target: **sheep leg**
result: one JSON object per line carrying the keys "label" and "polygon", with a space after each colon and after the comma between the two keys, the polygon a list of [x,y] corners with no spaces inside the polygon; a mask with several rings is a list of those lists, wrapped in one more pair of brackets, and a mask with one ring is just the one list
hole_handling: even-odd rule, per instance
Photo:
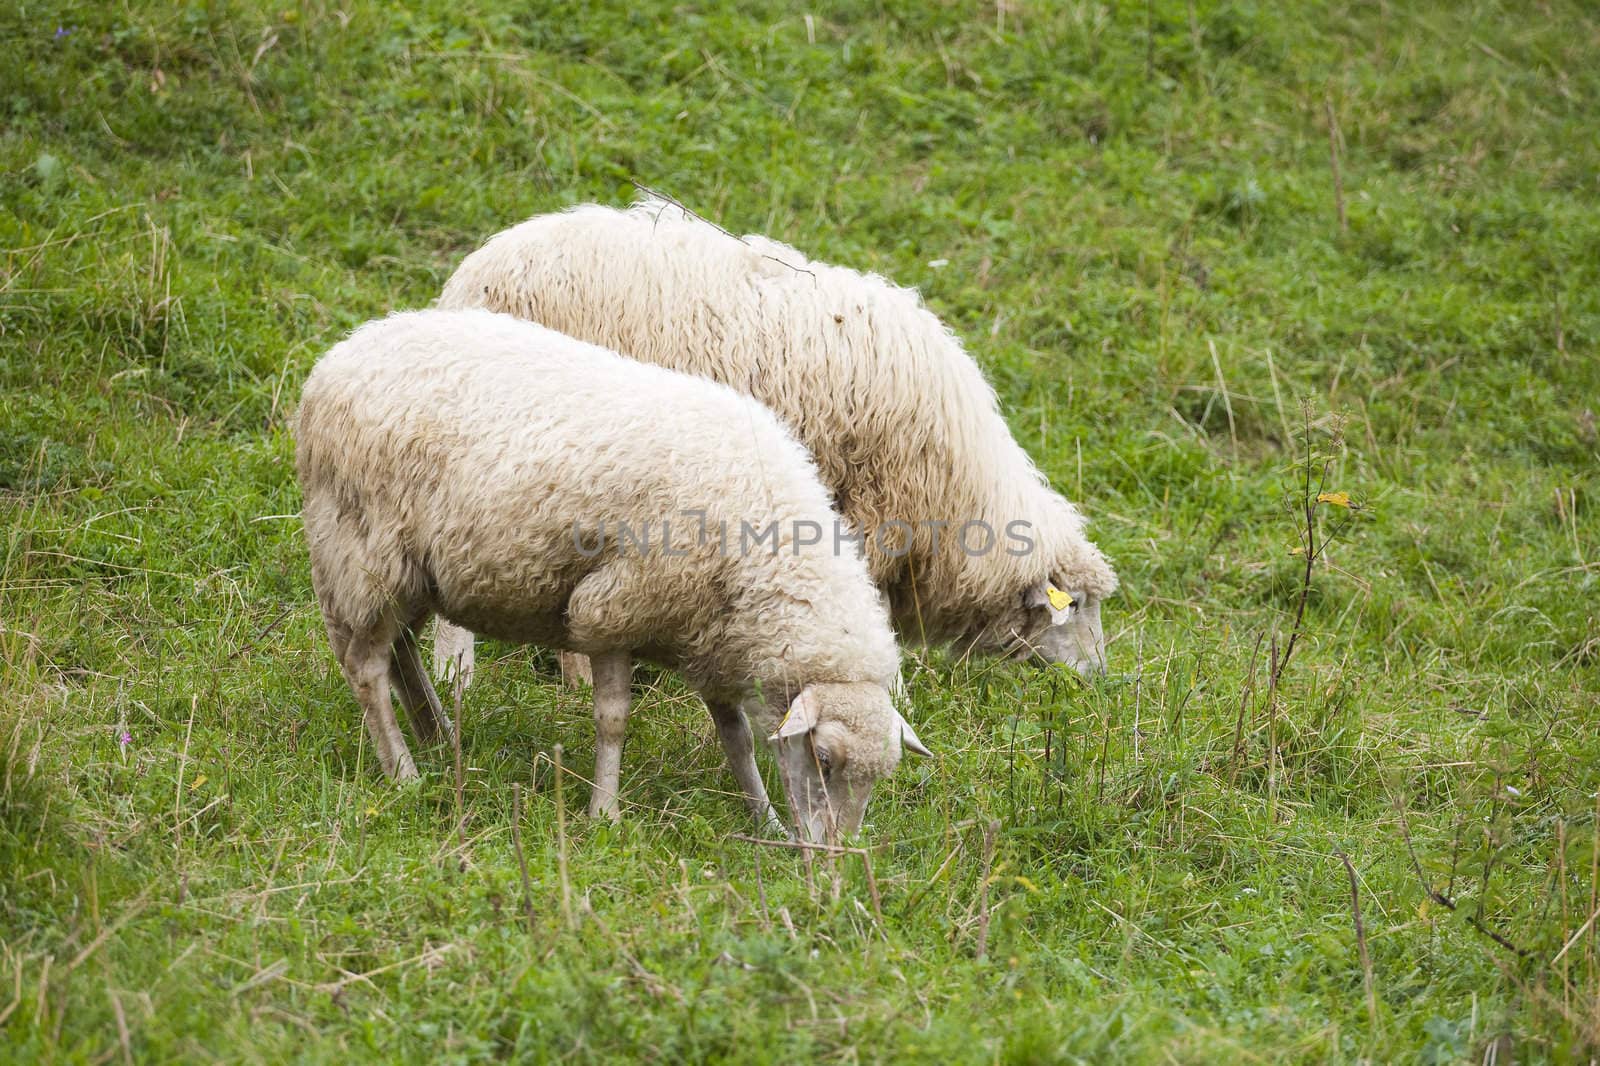
{"label": "sheep leg", "polygon": [[589,657],[577,652],[560,651],[558,654],[562,679],[565,686],[569,688],[577,688],[585,684],[592,685],[594,681],[593,667]]}
{"label": "sheep leg", "polygon": [[418,778],[416,767],[395,719],[390,693],[391,641],[375,640],[371,634],[350,634],[341,656],[346,676],[362,708],[365,722],[383,772],[392,780],[408,781]]}
{"label": "sheep leg", "polygon": [[707,705],[713,719],[733,773],[756,823],[766,829],[786,833],[781,820],[771,803],[755,761],[753,739],[746,717],[736,705],[708,701]]}
{"label": "sheep leg", "polygon": [[596,726],[596,742],[594,786],[588,810],[590,816],[596,818],[603,816],[614,822],[621,818],[618,796],[620,785],[620,764],[623,739],[630,703],[631,660],[627,651],[599,653],[591,658],[594,681],[594,710]]}
{"label": "sheep leg", "polygon": [[411,629],[404,629],[394,643],[390,677],[392,686],[399,694],[418,740],[426,745],[453,739],[452,726],[438,695],[424,670],[418,645]]}
{"label": "sheep leg", "polygon": [[458,670],[462,689],[471,686],[475,670],[475,639],[472,632],[440,619],[436,624],[432,648],[434,671],[447,685],[455,682]]}
{"label": "sheep leg", "polygon": [[325,609],[325,624],[330,645],[336,660],[343,670],[344,659],[351,637],[351,627],[336,622],[327,614]]}

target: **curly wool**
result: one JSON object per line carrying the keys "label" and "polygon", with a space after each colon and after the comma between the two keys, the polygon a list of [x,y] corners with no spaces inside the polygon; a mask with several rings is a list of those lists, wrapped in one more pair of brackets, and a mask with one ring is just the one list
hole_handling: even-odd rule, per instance
{"label": "curly wool", "polygon": [[[956,336],[925,308],[916,292],[875,276],[810,260],[788,245],[755,236],[738,239],[659,200],[647,199],[624,211],[593,204],[534,218],[499,234],[466,258],[442,292],[440,307],[481,307],[508,312],[646,361],[723,382],[769,405],[811,450],[840,510],[858,530],[890,530],[883,540],[868,538],[866,557],[873,579],[886,594],[902,633],[924,639],[951,639],[985,632],[1016,609],[1021,592],[1047,579],[1102,600],[1118,585],[1112,566],[1087,538],[1079,510],[1052,489],[1006,427],[993,391]],[[954,543],[958,527],[973,519],[1002,535],[1010,522],[1025,522],[1036,547],[1023,556],[996,550],[970,556]],[[908,551],[901,548],[896,521],[916,527]],[[942,536],[921,522],[949,522]]]}
{"label": "curly wool", "polygon": [[[892,682],[899,659],[888,619],[861,559],[823,544],[793,544],[795,522],[813,522],[830,531],[836,515],[808,454],[766,408],[722,385],[644,364],[510,316],[470,309],[400,314],[363,326],[319,361],[306,382],[295,432],[316,588],[327,616],[364,626],[388,612],[410,619],[432,611],[483,634],[593,654],[621,648],[680,670],[701,692],[734,699],[754,689],[791,697],[811,682]],[[717,537],[694,538],[680,514],[703,510],[707,526],[779,523],[779,550],[723,551]],[[614,534],[592,558],[598,528],[660,531],[663,519],[673,522],[673,554],[637,551]]]}

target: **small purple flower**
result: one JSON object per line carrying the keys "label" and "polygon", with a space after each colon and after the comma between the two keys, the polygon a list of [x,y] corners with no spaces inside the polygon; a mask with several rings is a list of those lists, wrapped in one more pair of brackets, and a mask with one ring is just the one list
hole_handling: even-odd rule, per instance
{"label": "small purple flower", "polygon": [[58,40],[69,35],[73,30],[62,26],[58,26],[55,31],[54,38]]}
{"label": "small purple flower", "polygon": [[131,744],[132,740],[131,732],[125,731],[120,734],[119,741],[120,745],[124,748]]}

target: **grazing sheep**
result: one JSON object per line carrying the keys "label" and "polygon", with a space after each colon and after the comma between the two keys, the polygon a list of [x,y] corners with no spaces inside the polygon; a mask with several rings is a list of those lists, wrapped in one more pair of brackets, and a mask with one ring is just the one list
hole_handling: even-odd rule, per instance
{"label": "grazing sheep", "polygon": [[[956,336],[922,305],[917,293],[876,276],[808,260],[795,249],[761,237],[736,238],[672,205],[648,198],[623,211],[593,204],[534,218],[497,235],[463,261],[439,298],[442,307],[480,307],[517,315],[638,359],[722,382],[768,405],[812,452],[841,513],[867,537],[868,567],[904,637],[1073,664],[1086,674],[1103,671],[1105,659],[1100,607],[1118,584],[1112,567],[1085,535],[1084,520],[1072,504],[1052,490],[1007,429],[993,391]],[[441,627],[435,646],[436,664],[471,666],[472,636]]]}
{"label": "grazing sheep", "polygon": [[[420,738],[437,739],[450,729],[410,634],[434,613],[480,633],[586,653],[594,663],[597,750],[591,814],[617,818],[621,742],[628,711],[631,656],[677,668],[704,697],[745,797],[759,820],[772,818],[742,707],[774,730],[781,774],[799,829],[813,841],[858,829],[873,782],[896,767],[904,747],[926,753],[888,697],[899,659],[889,621],[860,558],[809,537],[813,524],[831,531],[836,518],[809,456],[765,408],[721,385],[633,361],[513,317],[481,311],[430,311],[397,315],[362,327],[322,358],[307,379],[297,417],[297,461],[314,584],[334,650],[356,695],[385,774],[403,780],[417,775],[389,701],[397,689]],[[743,523],[771,538],[746,551]]]}

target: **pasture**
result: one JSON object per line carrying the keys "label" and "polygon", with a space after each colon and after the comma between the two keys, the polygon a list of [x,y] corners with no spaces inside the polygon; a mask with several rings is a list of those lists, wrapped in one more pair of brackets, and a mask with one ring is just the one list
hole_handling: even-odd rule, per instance
{"label": "pasture", "polygon": [[[0,13],[0,1060],[23,1062],[682,1061],[1588,1062],[1600,1049],[1600,137],[1600,15],[1583,2],[1248,3],[844,2],[806,11],[786,5],[293,0],[45,5],[21,0]],[[461,753],[415,746],[423,782],[397,789],[379,775],[311,595],[287,423],[313,360],[362,320],[430,302],[462,256],[512,221],[586,200],[627,203],[640,181],[711,219],[918,288],[988,373],[1018,440],[1089,518],[1123,585],[1105,611],[1110,670],[1103,680],[908,647],[912,721],[937,758],[906,764],[877,790],[859,852],[827,856],[755,843],[706,712],[671,675],[640,670],[624,759],[622,825],[583,818],[594,737],[586,694],[560,688],[551,654],[487,643],[463,700]]]}

